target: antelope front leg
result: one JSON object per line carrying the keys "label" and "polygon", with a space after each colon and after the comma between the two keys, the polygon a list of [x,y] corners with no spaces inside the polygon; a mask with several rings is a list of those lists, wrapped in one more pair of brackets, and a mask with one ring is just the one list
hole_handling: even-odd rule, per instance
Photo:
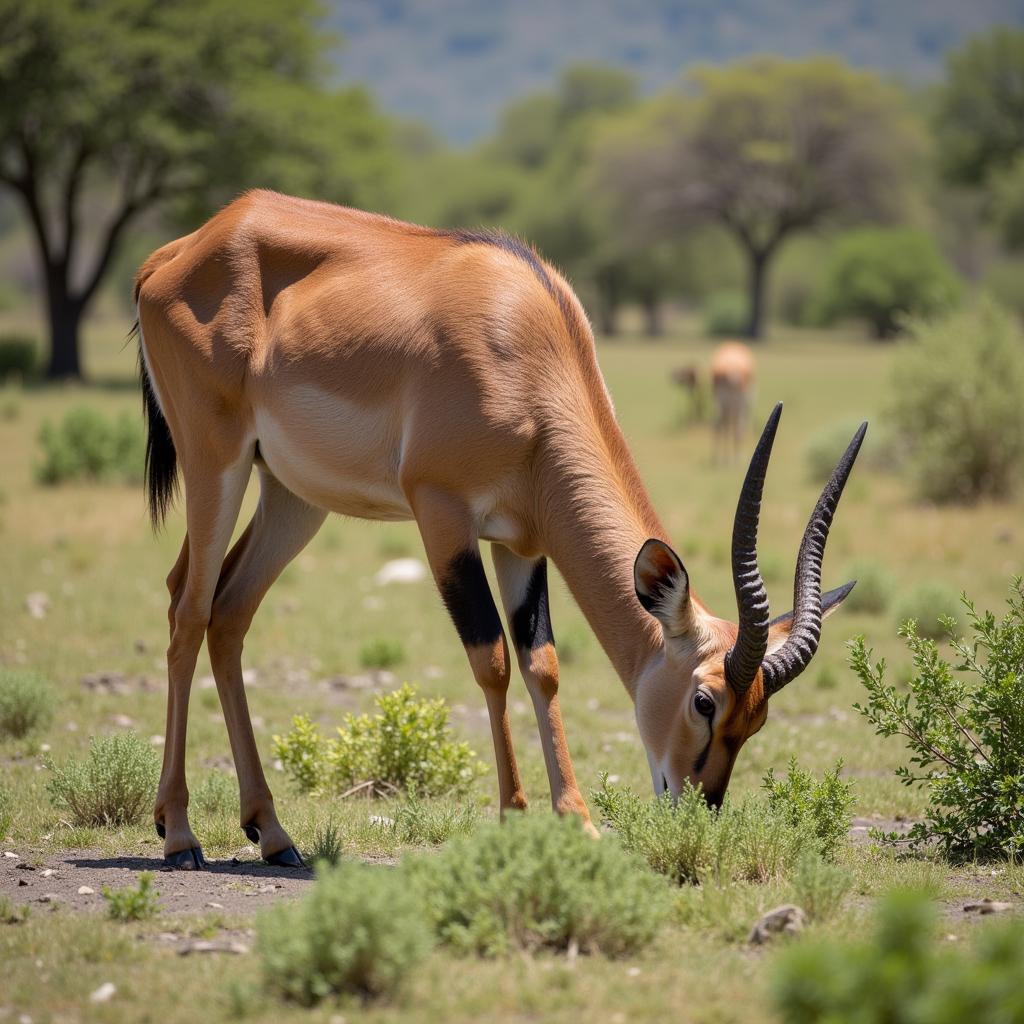
{"label": "antelope front leg", "polygon": [[430,565],[442,597],[464,645],[476,681],[483,691],[488,711],[497,767],[502,815],[509,808],[524,809],[527,805],[514,754],[507,710],[507,692],[510,675],[508,649],[503,629],[483,569],[475,527],[469,510],[463,501],[444,492],[421,488],[412,496],[411,501]]}
{"label": "antelope front leg", "polygon": [[492,552],[503,603],[512,634],[520,668],[533,702],[548,775],[553,809],[560,814],[576,814],[582,819],[585,829],[594,836],[599,835],[591,821],[588,809],[578,787],[563,726],[558,695],[559,672],[549,611],[546,562],[544,558],[533,560],[523,559],[501,545],[494,544]]}

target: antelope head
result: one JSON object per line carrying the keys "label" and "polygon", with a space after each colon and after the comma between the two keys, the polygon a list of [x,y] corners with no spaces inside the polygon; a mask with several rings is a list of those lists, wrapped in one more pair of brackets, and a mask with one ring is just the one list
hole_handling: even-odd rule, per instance
{"label": "antelope head", "polygon": [[686,780],[701,786],[709,805],[720,806],[740,747],[765,724],[769,699],[806,668],[818,648],[822,619],[836,609],[853,589],[854,581],[822,595],[821,568],[826,540],[838,503],[868,426],[862,423],[829,479],[811,515],[796,560],[794,610],[771,621],[766,590],[757,562],[757,534],[763,485],[783,405],[774,408],[754,452],[739,497],[732,535],[732,570],[738,608],[738,624],[713,616],[691,592],[688,573],[678,555],[660,539],[647,540],[637,557],[634,570],[637,597],[646,610],[661,623],[665,645],[642,673],[636,687],[636,711],[639,729],[647,751],[655,792],[678,796]]}

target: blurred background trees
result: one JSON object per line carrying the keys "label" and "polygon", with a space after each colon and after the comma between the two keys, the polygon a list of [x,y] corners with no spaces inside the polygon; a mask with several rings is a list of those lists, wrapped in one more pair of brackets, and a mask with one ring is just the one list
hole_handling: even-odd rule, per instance
{"label": "blurred background trees", "polygon": [[[803,326],[852,318],[881,338],[899,331],[904,314],[934,314],[981,287],[1024,316],[1024,31],[1002,27],[975,38],[950,53],[942,82],[913,90],[832,58],[755,58],[691,70],[662,92],[644,92],[640,78],[620,67],[578,64],[564,69],[551,86],[508,103],[489,137],[455,148],[424,125],[382,113],[366,89],[336,86],[338,39],[328,32],[316,0],[287,4],[257,0],[240,8],[227,0],[118,0],[98,6],[80,0],[0,1],[0,310],[38,300],[49,326],[48,377],[79,376],[81,321],[103,289],[127,311],[133,268],[159,242],[197,227],[209,213],[247,187],[268,187],[371,209],[437,226],[497,226],[522,235],[570,276],[602,336],[614,336],[627,323],[656,338],[672,309],[698,310],[709,333],[759,337],[773,320]],[[30,243],[38,271],[30,274],[12,253]]]}

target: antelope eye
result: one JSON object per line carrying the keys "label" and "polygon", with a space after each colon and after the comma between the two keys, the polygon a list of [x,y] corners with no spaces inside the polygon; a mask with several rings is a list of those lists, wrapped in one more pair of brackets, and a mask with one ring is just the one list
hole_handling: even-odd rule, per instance
{"label": "antelope eye", "polygon": [[698,714],[708,719],[712,718],[715,712],[715,702],[703,691],[699,690],[695,693],[694,700],[694,707]]}

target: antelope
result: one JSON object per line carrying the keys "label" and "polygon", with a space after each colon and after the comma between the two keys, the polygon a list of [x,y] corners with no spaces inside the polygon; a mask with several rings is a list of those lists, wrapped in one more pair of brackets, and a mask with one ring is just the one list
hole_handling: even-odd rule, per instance
{"label": "antelope", "polygon": [[[837,608],[853,584],[820,595],[821,564],[829,526],[867,425],[858,431],[815,507],[797,559],[794,611],[772,622],[757,562],[757,514],[781,405],[770,416],[741,489],[733,533],[732,566],[739,611],[737,624],[716,617],[700,601],[647,496],[614,414],[585,313],[566,281],[523,242],[499,232],[429,229],[338,206],[257,191],[239,197],[193,233],[158,249],[143,264],[136,279],[141,379],[147,423],[147,492],[154,529],[160,527],[183,477],[187,533],[170,575],[167,729],[154,817],[169,868],[203,869],[202,848],[189,826],[185,760],[188,692],[205,635],[237,772],[242,828],[270,863],[298,867],[302,859],[279,820],[254,740],[242,678],[242,643],[261,600],[278,575],[315,535],[329,512],[376,520],[416,520],[430,568],[486,702],[495,752],[501,812],[526,806],[507,715],[510,649],[481,561],[480,542],[489,541],[514,653],[534,705],[555,812],[576,815],[596,835],[575,776],[562,721],[558,661],[549,613],[547,558],[557,566],[632,698],[655,792],[677,795],[689,779],[713,806],[721,803],[739,748],[765,722],[768,699],[804,670],[817,648],[823,616]],[[253,465],[261,482],[258,508],[235,545],[227,549]]]}
{"label": "antelope", "polygon": [[755,376],[755,359],[749,347],[739,342],[724,342],[713,351],[711,362],[711,372],[712,389],[716,410],[714,425],[715,449],[716,457],[724,461],[735,457],[739,452],[748,427]]}

